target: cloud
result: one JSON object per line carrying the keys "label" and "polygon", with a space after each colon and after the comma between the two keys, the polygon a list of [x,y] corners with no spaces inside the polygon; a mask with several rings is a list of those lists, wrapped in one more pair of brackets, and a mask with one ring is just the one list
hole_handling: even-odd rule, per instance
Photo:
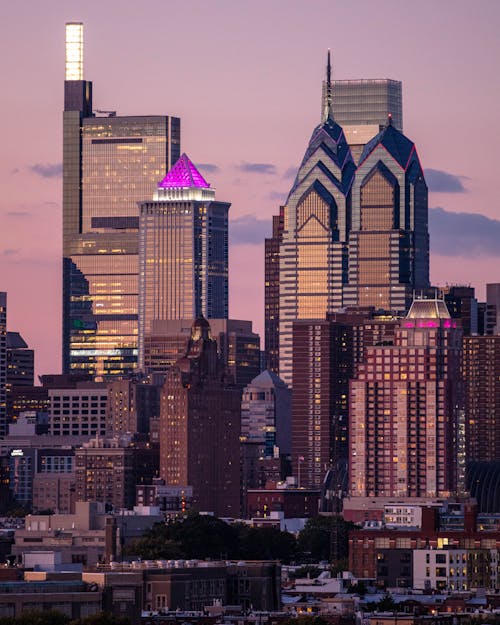
{"label": "cloud", "polygon": [[197,164],[197,168],[204,171],[208,173],[216,173],[220,171],[219,167],[217,165],[210,163],[200,163],[202,164]]}
{"label": "cloud", "polygon": [[239,168],[242,172],[249,173],[266,174],[264,175],[275,174],[276,172],[276,168],[273,164],[263,163],[245,163],[240,164]]}
{"label": "cloud", "polygon": [[2,255],[7,256],[13,256],[19,254],[20,250],[20,248],[7,248],[2,251]]}
{"label": "cloud", "polygon": [[287,193],[286,192],[272,191],[268,194],[269,199],[274,200],[276,200],[283,204],[286,199],[287,195]]}
{"label": "cloud", "polygon": [[298,169],[295,165],[291,167],[287,168],[283,174],[283,178],[286,179],[293,179],[297,176]]}
{"label": "cloud", "polygon": [[28,211],[10,211],[5,214],[9,217],[20,218],[30,217],[31,213]]}
{"label": "cloud", "polygon": [[425,177],[428,187],[431,192],[458,193],[464,193],[468,191],[464,186],[462,181],[469,179],[465,176],[459,176],[441,170],[431,169],[425,169]]}
{"label": "cloud", "polygon": [[431,247],[432,252],[439,255],[457,257],[472,258],[476,256],[491,257],[500,257],[500,221],[480,214],[451,212],[439,207],[429,209],[429,227]]}
{"label": "cloud", "polygon": [[13,168],[10,172],[11,175],[15,175],[19,173],[20,171],[20,169],[16,167],[17,168]]}
{"label": "cloud", "polygon": [[252,215],[244,215],[244,216],[231,220],[229,225],[230,235],[230,242],[233,244],[258,244],[263,243],[265,237],[270,236],[271,226],[271,221],[267,219],[259,219]]}
{"label": "cloud", "polygon": [[62,163],[51,163],[53,164],[45,163],[37,163],[29,167],[31,172],[44,178],[54,178],[62,176]]}

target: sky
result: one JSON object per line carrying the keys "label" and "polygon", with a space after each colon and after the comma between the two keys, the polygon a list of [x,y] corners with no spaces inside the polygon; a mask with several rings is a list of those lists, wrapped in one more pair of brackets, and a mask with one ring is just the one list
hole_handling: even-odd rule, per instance
{"label": "sky", "polygon": [[182,118],[181,149],[189,155],[216,190],[218,199],[230,202],[230,317],[253,320],[255,329],[263,336],[263,239],[271,233],[271,218],[285,199],[314,127],[320,122],[321,92],[327,49],[332,49],[334,79],[391,78],[403,81],[404,132],[416,144],[430,190],[431,277],[433,284],[473,284],[480,299],[484,299],[486,282],[500,282],[500,217],[497,152],[500,141],[500,36],[500,1],[424,0],[417,2],[402,0],[184,0],[101,1],[49,0],[42,2],[0,2],[0,73],[2,81],[0,104],[0,291],[8,291],[8,330],[19,331],[36,352],[37,374],[61,371],[61,244],[62,240],[61,177],[65,21],[84,21],[84,78],[93,81],[94,107],[126,114],[171,114]]}

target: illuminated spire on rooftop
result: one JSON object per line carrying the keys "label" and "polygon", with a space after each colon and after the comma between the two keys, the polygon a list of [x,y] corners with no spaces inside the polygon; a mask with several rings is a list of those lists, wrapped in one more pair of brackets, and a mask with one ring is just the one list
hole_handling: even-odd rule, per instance
{"label": "illuminated spire on rooftop", "polygon": [[179,159],[170,170],[162,181],[158,184],[158,188],[169,189],[177,188],[178,189],[194,188],[201,189],[206,189],[210,188],[210,184],[206,181],[186,154],[184,152]]}

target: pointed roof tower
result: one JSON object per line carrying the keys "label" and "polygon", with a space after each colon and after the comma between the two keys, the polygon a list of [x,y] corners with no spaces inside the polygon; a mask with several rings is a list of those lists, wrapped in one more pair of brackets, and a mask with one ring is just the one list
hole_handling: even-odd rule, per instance
{"label": "pointed roof tower", "polygon": [[[326,72],[326,90],[323,96],[323,107],[321,123],[314,130],[305,153],[296,178],[288,197],[287,202],[311,171],[311,166],[317,164],[322,171],[338,189],[343,195],[347,195],[352,184],[355,168],[350,149],[341,127],[334,119],[332,105],[333,100],[332,91],[332,77],[331,54],[328,49]],[[336,174],[331,173],[335,170]]]}
{"label": "pointed roof tower", "polygon": [[170,170],[162,181],[158,184],[158,188],[190,188],[205,189],[210,188],[210,185],[204,178],[192,162],[184,152],[179,159]]}
{"label": "pointed roof tower", "polygon": [[376,148],[379,145],[383,146],[387,151],[398,163],[402,169],[407,169],[411,157],[415,150],[415,144],[393,125],[391,113],[389,114],[385,128],[366,144],[363,150],[358,166],[359,168],[366,159]]}

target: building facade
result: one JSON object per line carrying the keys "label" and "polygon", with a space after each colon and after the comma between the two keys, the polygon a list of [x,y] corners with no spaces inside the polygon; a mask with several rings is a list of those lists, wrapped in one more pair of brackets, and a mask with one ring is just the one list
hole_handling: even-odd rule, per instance
{"label": "building facade", "polygon": [[349,306],[367,306],[402,314],[408,309],[414,292],[425,291],[429,286],[429,250],[427,188],[414,144],[399,131],[389,119],[385,128],[367,143],[360,158],[352,191],[352,222],[349,237],[348,281],[344,289],[344,303]]}
{"label": "building facade", "polygon": [[7,293],[3,292],[0,292],[0,437],[7,435],[7,397],[6,393],[7,375],[7,347],[6,343],[7,339]]}
{"label": "building facade", "polygon": [[201,315],[207,318],[228,318],[228,211],[231,204],[215,201],[215,191],[205,180],[184,153],[158,186],[153,201],[140,203],[140,240],[139,263],[140,271],[139,298],[139,354],[140,368],[144,368],[144,336],[150,333],[152,320],[194,319]]}
{"label": "building facade", "polygon": [[157,183],[180,157],[180,119],[168,116],[117,116],[115,112],[93,110],[92,83],[83,79],[83,25],[79,23],[66,24],[66,52],[67,58],[63,123],[63,368],[66,373],[87,373],[95,377],[123,376],[135,369],[137,362],[139,217],[137,202],[151,195]]}
{"label": "building facade", "polygon": [[34,386],[34,350],[28,348],[27,344],[18,332],[7,332],[7,337],[6,344],[7,350],[6,354],[7,360],[7,394],[13,386]]}
{"label": "building facade", "polygon": [[[211,335],[216,340],[219,355],[238,386],[243,387],[260,373],[260,336],[253,331],[251,321],[228,319],[210,319]],[[193,318],[178,320],[153,320],[151,324],[151,332],[145,335],[144,344],[144,372],[149,375],[158,374],[165,374],[176,361],[185,355],[191,335]]]}
{"label": "building facade", "polygon": [[291,392],[281,379],[270,370],[266,370],[254,378],[243,390],[241,409],[241,437],[245,440],[264,444],[264,456],[273,457],[276,453],[283,454],[289,454],[291,450]]}
{"label": "building facade", "polygon": [[498,417],[498,412],[500,405],[500,335],[488,335],[486,336],[464,336],[463,343],[462,375],[465,393],[465,439],[466,443],[465,456],[467,461],[484,462],[492,462],[500,460],[500,421]]}
{"label": "building facade", "polygon": [[191,339],[185,357],[177,361],[167,374],[161,395],[160,422],[160,476],[167,485],[191,486],[193,490],[193,508],[199,511],[212,511],[218,516],[238,517],[240,513],[240,462],[239,451],[241,392],[227,375],[217,353],[217,345],[210,335],[210,326],[203,317],[193,322]]}
{"label": "building facade", "polygon": [[462,336],[456,322],[451,320],[443,300],[414,300],[407,316],[395,331],[394,344],[366,348],[366,361],[358,367],[357,377],[350,382],[349,436],[350,442],[349,469],[350,493],[354,496],[403,496],[416,497],[450,496],[457,488],[459,448],[463,443],[463,435],[460,425],[463,418],[460,365]]}
{"label": "building facade", "polygon": [[[347,239],[349,230],[350,198],[355,169],[351,153],[342,129],[334,119],[331,104],[331,89],[329,95],[325,102],[321,123],[314,130],[285,206],[283,230],[279,253],[279,375],[288,384],[292,384],[292,325],[295,320],[323,318],[327,314],[343,306],[343,288],[347,278]],[[330,86],[330,62],[327,64],[327,82]]]}
{"label": "building facade", "polygon": [[284,225],[284,207],[282,206],[278,215],[273,216],[272,221],[272,236],[265,239],[265,325],[265,348],[266,368],[279,375],[279,278],[280,274],[279,267],[279,252]]}

